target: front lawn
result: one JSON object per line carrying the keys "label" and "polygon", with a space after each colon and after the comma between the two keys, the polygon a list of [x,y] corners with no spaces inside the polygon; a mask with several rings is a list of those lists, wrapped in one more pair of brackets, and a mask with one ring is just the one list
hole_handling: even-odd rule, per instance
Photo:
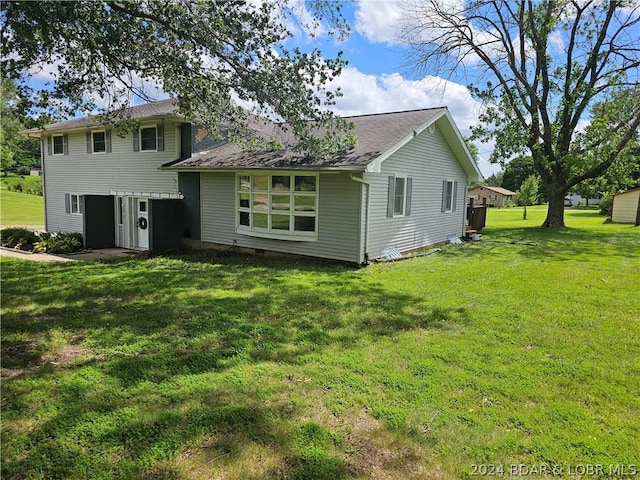
{"label": "front lawn", "polygon": [[237,256],[220,257],[198,254],[110,262],[42,264],[2,258],[2,478],[183,479],[442,479],[535,473],[538,478],[585,478],[618,477],[640,470],[640,304],[639,300],[640,228],[606,223],[594,211],[567,211],[567,229],[555,233],[538,229],[545,211],[529,207],[529,220],[521,221],[521,209],[491,210],[482,241],[447,247],[430,256],[356,269],[338,265]]}
{"label": "front lawn", "polygon": [[8,191],[5,187],[0,190],[0,224],[5,226],[14,225],[22,226],[27,225],[44,225],[44,201],[42,196],[32,195],[24,193],[14,192]]}

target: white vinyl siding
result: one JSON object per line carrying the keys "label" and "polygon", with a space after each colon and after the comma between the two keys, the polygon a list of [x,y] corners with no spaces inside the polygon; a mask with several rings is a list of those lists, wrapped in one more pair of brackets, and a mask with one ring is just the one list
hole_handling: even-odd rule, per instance
{"label": "white vinyl siding", "polygon": [[123,138],[112,134],[111,145],[111,153],[107,155],[95,155],[87,153],[86,131],[68,133],[68,155],[45,155],[45,200],[47,231],[58,231],[83,232],[82,215],[68,215],[65,211],[65,194],[71,192],[83,195],[109,195],[111,191],[178,193],[177,173],[158,170],[159,166],[175,159],[175,145],[176,139],[173,135],[164,139],[169,148],[161,152],[134,153],[132,147],[132,133]]}
{"label": "white vinyl siding", "polygon": [[[236,173],[201,173],[202,223],[202,241],[216,244],[237,246],[264,250],[356,262],[360,261],[361,226],[360,211],[362,207],[362,185],[350,179],[348,174],[318,174],[317,211],[317,241],[288,241],[244,235],[240,231],[236,231],[237,219],[236,203],[232,200],[238,191]],[[295,175],[305,175],[304,171]],[[312,171],[308,175],[315,175]]]}
{"label": "white vinyl siding", "polygon": [[[446,241],[449,235],[463,236],[465,217],[464,208],[458,207],[465,204],[465,197],[467,177],[438,127],[432,132],[425,130],[382,163],[380,173],[366,173],[363,178],[371,184],[371,198],[369,222],[369,255],[372,259],[380,256],[381,250],[387,247],[396,247],[401,251],[407,251]],[[404,176],[411,180],[411,192],[410,215],[389,217],[389,207],[388,196],[390,176]],[[453,207],[455,211],[443,213],[443,181],[452,182],[454,186],[449,205]]]}

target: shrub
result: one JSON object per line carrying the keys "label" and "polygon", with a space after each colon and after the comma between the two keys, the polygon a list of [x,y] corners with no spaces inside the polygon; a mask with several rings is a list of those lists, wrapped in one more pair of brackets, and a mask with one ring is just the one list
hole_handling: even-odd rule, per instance
{"label": "shrub", "polygon": [[30,175],[30,167],[26,166],[21,166],[16,169],[16,171],[17,175],[22,176],[26,176]]}
{"label": "shrub", "polygon": [[33,251],[39,253],[70,253],[81,250],[83,246],[83,239],[82,234],[73,232],[63,232],[51,233],[45,232],[40,235],[40,240],[35,245]]}
{"label": "shrub", "polygon": [[28,179],[22,179],[8,184],[7,188],[9,191],[20,192],[35,195],[42,196],[42,182],[40,177],[28,177]]}
{"label": "shrub", "polygon": [[8,228],[0,231],[0,244],[7,247],[31,251],[34,245],[39,239],[37,234],[24,228]]}
{"label": "shrub", "polygon": [[602,196],[599,206],[601,216],[602,215],[610,216],[611,214],[612,200],[612,195],[609,193],[604,193]]}

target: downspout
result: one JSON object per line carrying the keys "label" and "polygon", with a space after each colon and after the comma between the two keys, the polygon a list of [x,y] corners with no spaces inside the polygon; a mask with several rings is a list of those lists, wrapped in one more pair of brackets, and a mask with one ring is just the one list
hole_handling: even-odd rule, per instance
{"label": "downspout", "polygon": [[363,264],[368,265],[369,263],[369,256],[368,252],[369,248],[369,223],[370,201],[370,183],[364,180],[363,178],[354,176],[353,174],[350,174],[350,179],[354,181],[362,184],[366,186],[365,218],[364,241],[364,259]]}
{"label": "downspout", "polygon": [[41,170],[42,176],[41,181],[42,187],[44,218],[44,230],[49,231],[48,227],[47,214],[46,184],[46,179],[45,156],[45,138],[43,134],[40,135],[41,159]]}

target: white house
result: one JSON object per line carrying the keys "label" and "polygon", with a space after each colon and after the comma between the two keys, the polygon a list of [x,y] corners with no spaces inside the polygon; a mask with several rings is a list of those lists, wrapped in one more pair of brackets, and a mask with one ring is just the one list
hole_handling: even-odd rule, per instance
{"label": "white house", "polygon": [[[358,142],[350,152],[322,161],[306,158],[289,150],[244,150],[229,142],[215,143],[198,127],[177,116],[174,101],[168,100],[131,108],[130,116],[140,124],[123,138],[91,117],[53,124],[27,133],[42,138],[46,229],[83,232],[88,248],[116,246],[161,252],[184,244],[198,248],[234,246],[256,252],[269,251],[362,263],[380,256],[383,249],[390,246],[407,251],[442,242],[452,235],[463,236],[465,225],[466,185],[482,177],[447,109],[440,108],[351,117],[346,119],[354,124]],[[286,141],[286,133],[276,124],[261,125],[262,134]]]}

